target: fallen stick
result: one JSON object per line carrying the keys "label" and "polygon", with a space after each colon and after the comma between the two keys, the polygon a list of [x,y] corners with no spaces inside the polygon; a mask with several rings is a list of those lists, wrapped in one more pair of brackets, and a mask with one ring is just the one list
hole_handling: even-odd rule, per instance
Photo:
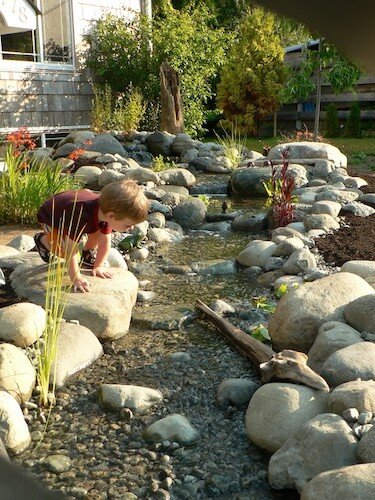
{"label": "fallen stick", "polygon": [[261,373],[263,383],[269,382],[274,379],[279,379],[291,381],[311,387],[325,392],[329,392],[329,387],[326,381],[306,364],[308,358],[306,354],[291,350],[284,350],[277,353],[270,347],[255,339],[220,316],[211,309],[204,303],[198,299],[195,306],[203,313],[208,321],[216,326],[229,342],[243,355],[255,363]]}

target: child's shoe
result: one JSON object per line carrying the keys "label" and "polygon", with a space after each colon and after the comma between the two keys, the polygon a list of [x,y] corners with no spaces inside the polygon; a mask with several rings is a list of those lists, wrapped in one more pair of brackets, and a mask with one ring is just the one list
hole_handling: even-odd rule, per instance
{"label": "child's shoe", "polygon": [[86,267],[93,268],[96,258],[96,253],[95,251],[91,249],[86,249],[88,250],[83,250],[81,256],[81,264],[85,266]]}
{"label": "child's shoe", "polygon": [[50,252],[41,241],[41,239],[44,235],[44,232],[39,232],[41,233],[37,233],[34,237],[36,248],[41,258],[44,262],[49,263],[49,262],[51,258],[51,254]]}

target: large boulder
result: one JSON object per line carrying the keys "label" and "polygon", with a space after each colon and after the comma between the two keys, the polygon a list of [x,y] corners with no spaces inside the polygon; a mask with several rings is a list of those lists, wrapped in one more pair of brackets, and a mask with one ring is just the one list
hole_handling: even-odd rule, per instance
{"label": "large boulder", "polygon": [[370,500],[375,498],[375,484],[374,480],[375,474],[375,464],[366,463],[339,468],[318,474],[309,482],[305,486],[302,491],[301,500],[324,500],[328,499],[353,500]]}
{"label": "large boulder", "polygon": [[86,327],[72,323],[63,322],[61,326],[58,338],[56,358],[52,364],[51,374],[55,374],[55,383],[57,388],[62,387],[69,378],[90,365],[102,355],[103,351],[102,347],[97,337]]}
{"label": "large boulder", "polygon": [[269,383],[262,386],[255,392],[250,401],[246,415],[246,432],[248,439],[258,446],[273,453],[281,447],[296,430],[313,417],[327,411],[327,394],[323,392],[301,385],[279,382],[281,383]]}
{"label": "large boulder", "polygon": [[272,148],[267,155],[267,160],[277,160],[281,159],[282,153],[285,148],[288,148],[289,152],[288,157],[290,161],[301,159],[323,159],[330,160],[336,168],[341,167],[346,167],[347,163],[346,156],[342,154],[338,148],[332,145],[319,142],[299,141],[288,143],[280,144]]}
{"label": "large boulder", "polygon": [[36,380],[36,374],[35,369],[26,355],[21,349],[11,344],[4,343],[0,345],[0,388],[7,391],[17,402],[23,402],[28,401],[34,388]]}
{"label": "large boulder", "polygon": [[171,150],[173,154],[179,156],[184,154],[188,150],[197,146],[197,142],[192,139],[188,134],[181,133],[176,135],[176,136],[171,144]]}
{"label": "large boulder", "polygon": [[86,143],[86,145],[92,141],[95,137],[94,133],[90,131],[74,131],[70,133],[65,137],[59,141],[58,146],[59,147],[66,143],[72,143],[81,145]]}
{"label": "large boulder", "polygon": [[[90,285],[90,293],[69,293],[63,317],[68,320],[79,320],[80,324],[87,327],[101,340],[113,340],[122,336],[128,332],[132,308],[135,304],[138,288],[138,281],[132,273],[124,269],[116,268],[110,268],[113,275],[112,279],[103,279],[91,276],[90,271],[82,270]],[[25,298],[32,302],[44,306],[45,298],[47,274],[47,264],[35,265],[27,262],[18,266],[11,275],[12,286],[19,297]],[[64,283],[69,285],[69,280],[66,276]]]}
{"label": "large boulder", "polygon": [[370,462],[375,464],[375,427],[373,427],[363,435],[358,445],[357,454],[360,461],[365,463]]}
{"label": "large boulder", "polygon": [[191,197],[181,203],[173,209],[173,218],[182,228],[187,229],[195,229],[200,224],[204,221],[207,213],[207,208],[204,202],[198,198],[193,198]]}
{"label": "large boulder", "polygon": [[160,184],[160,179],[157,173],[150,169],[139,166],[131,168],[122,170],[122,174],[124,175],[123,179],[129,179],[134,180],[139,183],[145,183],[150,181],[156,184]]}
{"label": "large boulder", "polygon": [[335,388],[329,395],[328,403],[330,411],[341,415],[347,408],[356,408],[359,412],[370,411],[375,414],[375,380],[369,380],[365,381],[359,380],[344,383]]}
{"label": "large boulder", "polygon": [[328,232],[340,229],[340,225],[331,215],[325,214],[312,214],[314,215],[309,215],[305,217],[304,222],[305,228],[308,230],[317,229],[321,229]]}
{"label": "large boulder", "polygon": [[102,168],[95,166],[81,166],[74,174],[74,178],[82,182],[82,184],[88,188],[93,189],[98,189],[98,179],[102,172]]}
{"label": "large boulder", "polygon": [[[311,209],[311,213],[314,214],[325,214],[329,215],[334,218],[338,216],[340,212],[341,208],[341,204],[333,201],[317,201],[312,205]],[[349,269],[348,272],[350,272]]]}
{"label": "large boulder", "polygon": [[42,307],[34,304],[25,302],[11,305],[0,309],[0,339],[4,341],[12,343],[19,347],[23,348],[31,345],[37,341],[42,335],[46,324],[46,313]]}
{"label": "large boulder", "polygon": [[268,324],[269,332],[275,350],[292,349],[307,353],[314,342],[320,326],[329,321],[344,321],[343,315],[344,306],[350,301],[373,292],[373,288],[364,280],[358,276],[348,273],[337,273],[304,285],[288,292],[279,302],[275,312]]}
{"label": "large boulder", "polygon": [[360,342],[341,349],[330,355],[321,368],[320,373],[331,387],[335,387],[345,382],[353,381],[359,378],[363,380],[368,380],[375,379],[375,344],[370,342]]}
{"label": "large boulder", "polygon": [[283,269],[286,274],[292,275],[296,275],[302,272],[303,273],[311,269],[316,268],[316,261],[315,257],[308,248],[301,248],[294,251],[289,257],[287,261],[283,264]]}
{"label": "large boulder", "polygon": [[231,179],[230,180],[233,191],[245,195],[255,195],[253,194],[264,195],[265,194],[265,190],[262,182],[266,181],[270,178],[271,174],[271,167],[252,167],[250,168],[239,168],[235,169],[231,175]]}
{"label": "large boulder", "polygon": [[362,277],[366,279],[367,277],[375,275],[375,261],[354,260],[352,261],[348,261],[343,264],[341,268],[341,272],[347,272],[355,274]]}
{"label": "large boulder", "polygon": [[145,143],[149,151],[152,155],[157,156],[161,155],[166,157],[171,155],[171,151],[170,147],[173,140],[174,140],[174,136],[166,132],[160,132],[158,131],[148,135],[145,141]]}
{"label": "large boulder", "polygon": [[331,201],[343,204],[349,203],[356,200],[359,196],[358,192],[353,191],[349,191],[336,189],[331,189],[322,191],[317,193],[315,197],[315,202],[322,201]]}
{"label": "large boulder", "polygon": [[289,438],[286,442],[270,459],[268,476],[270,485],[275,489],[294,488],[301,492],[305,484],[319,473],[356,463],[356,456],[357,440],[352,430],[342,417],[335,414],[327,413],[316,416],[307,422]]}
{"label": "large boulder", "polygon": [[347,322],[351,326],[361,332],[365,331],[370,333],[375,334],[375,315],[370,312],[374,311],[375,305],[375,294],[373,289],[371,294],[369,291],[369,294],[358,298],[353,300],[347,304],[344,310],[344,315]]}
{"label": "large boulder", "polygon": [[324,363],[331,354],[343,348],[356,343],[363,342],[359,332],[348,325],[347,324],[335,321],[330,321],[332,322],[325,323],[319,328],[317,336],[313,345],[308,353],[308,360],[307,364],[315,371],[319,372]]}

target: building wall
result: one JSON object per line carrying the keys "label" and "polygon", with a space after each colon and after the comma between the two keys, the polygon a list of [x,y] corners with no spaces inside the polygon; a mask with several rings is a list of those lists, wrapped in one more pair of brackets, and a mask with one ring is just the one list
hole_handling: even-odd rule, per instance
{"label": "building wall", "polygon": [[[90,113],[92,97],[92,89],[90,83],[90,74],[88,70],[79,66],[77,57],[74,65],[58,65],[31,63],[27,63],[19,61],[0,61],[0,134],[4,134],[23,126],[27,126],[32,133],[49,133],[67,131],[82,128],[90,128]],[[118,15],[130,15],[126,9],[140,12],[142,0],[74,0],[72,13],[75,43],[77,54],[82,46],[82,36],[88,29],[91,21],[99,18],[106,12],[110,11]]]}

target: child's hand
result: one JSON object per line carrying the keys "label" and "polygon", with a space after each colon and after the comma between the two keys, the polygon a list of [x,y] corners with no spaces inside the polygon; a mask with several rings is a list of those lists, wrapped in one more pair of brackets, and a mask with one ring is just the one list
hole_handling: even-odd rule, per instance
{"label": "child's hand", "polygon": [[74,292],[80,291],[84,293],[90,291],[89,288],[90,284],[89,283],[85,278],[81,276],[78,276],[74,279],[73,284],[73,292]]}
{"label": "child's hand", "polygon": [[107,278],[111,278],[113,277],[113,273],[107,270],[106,268],[102,267],[94,267],[92,271],[92,275],[98,277],[105,279]]}

